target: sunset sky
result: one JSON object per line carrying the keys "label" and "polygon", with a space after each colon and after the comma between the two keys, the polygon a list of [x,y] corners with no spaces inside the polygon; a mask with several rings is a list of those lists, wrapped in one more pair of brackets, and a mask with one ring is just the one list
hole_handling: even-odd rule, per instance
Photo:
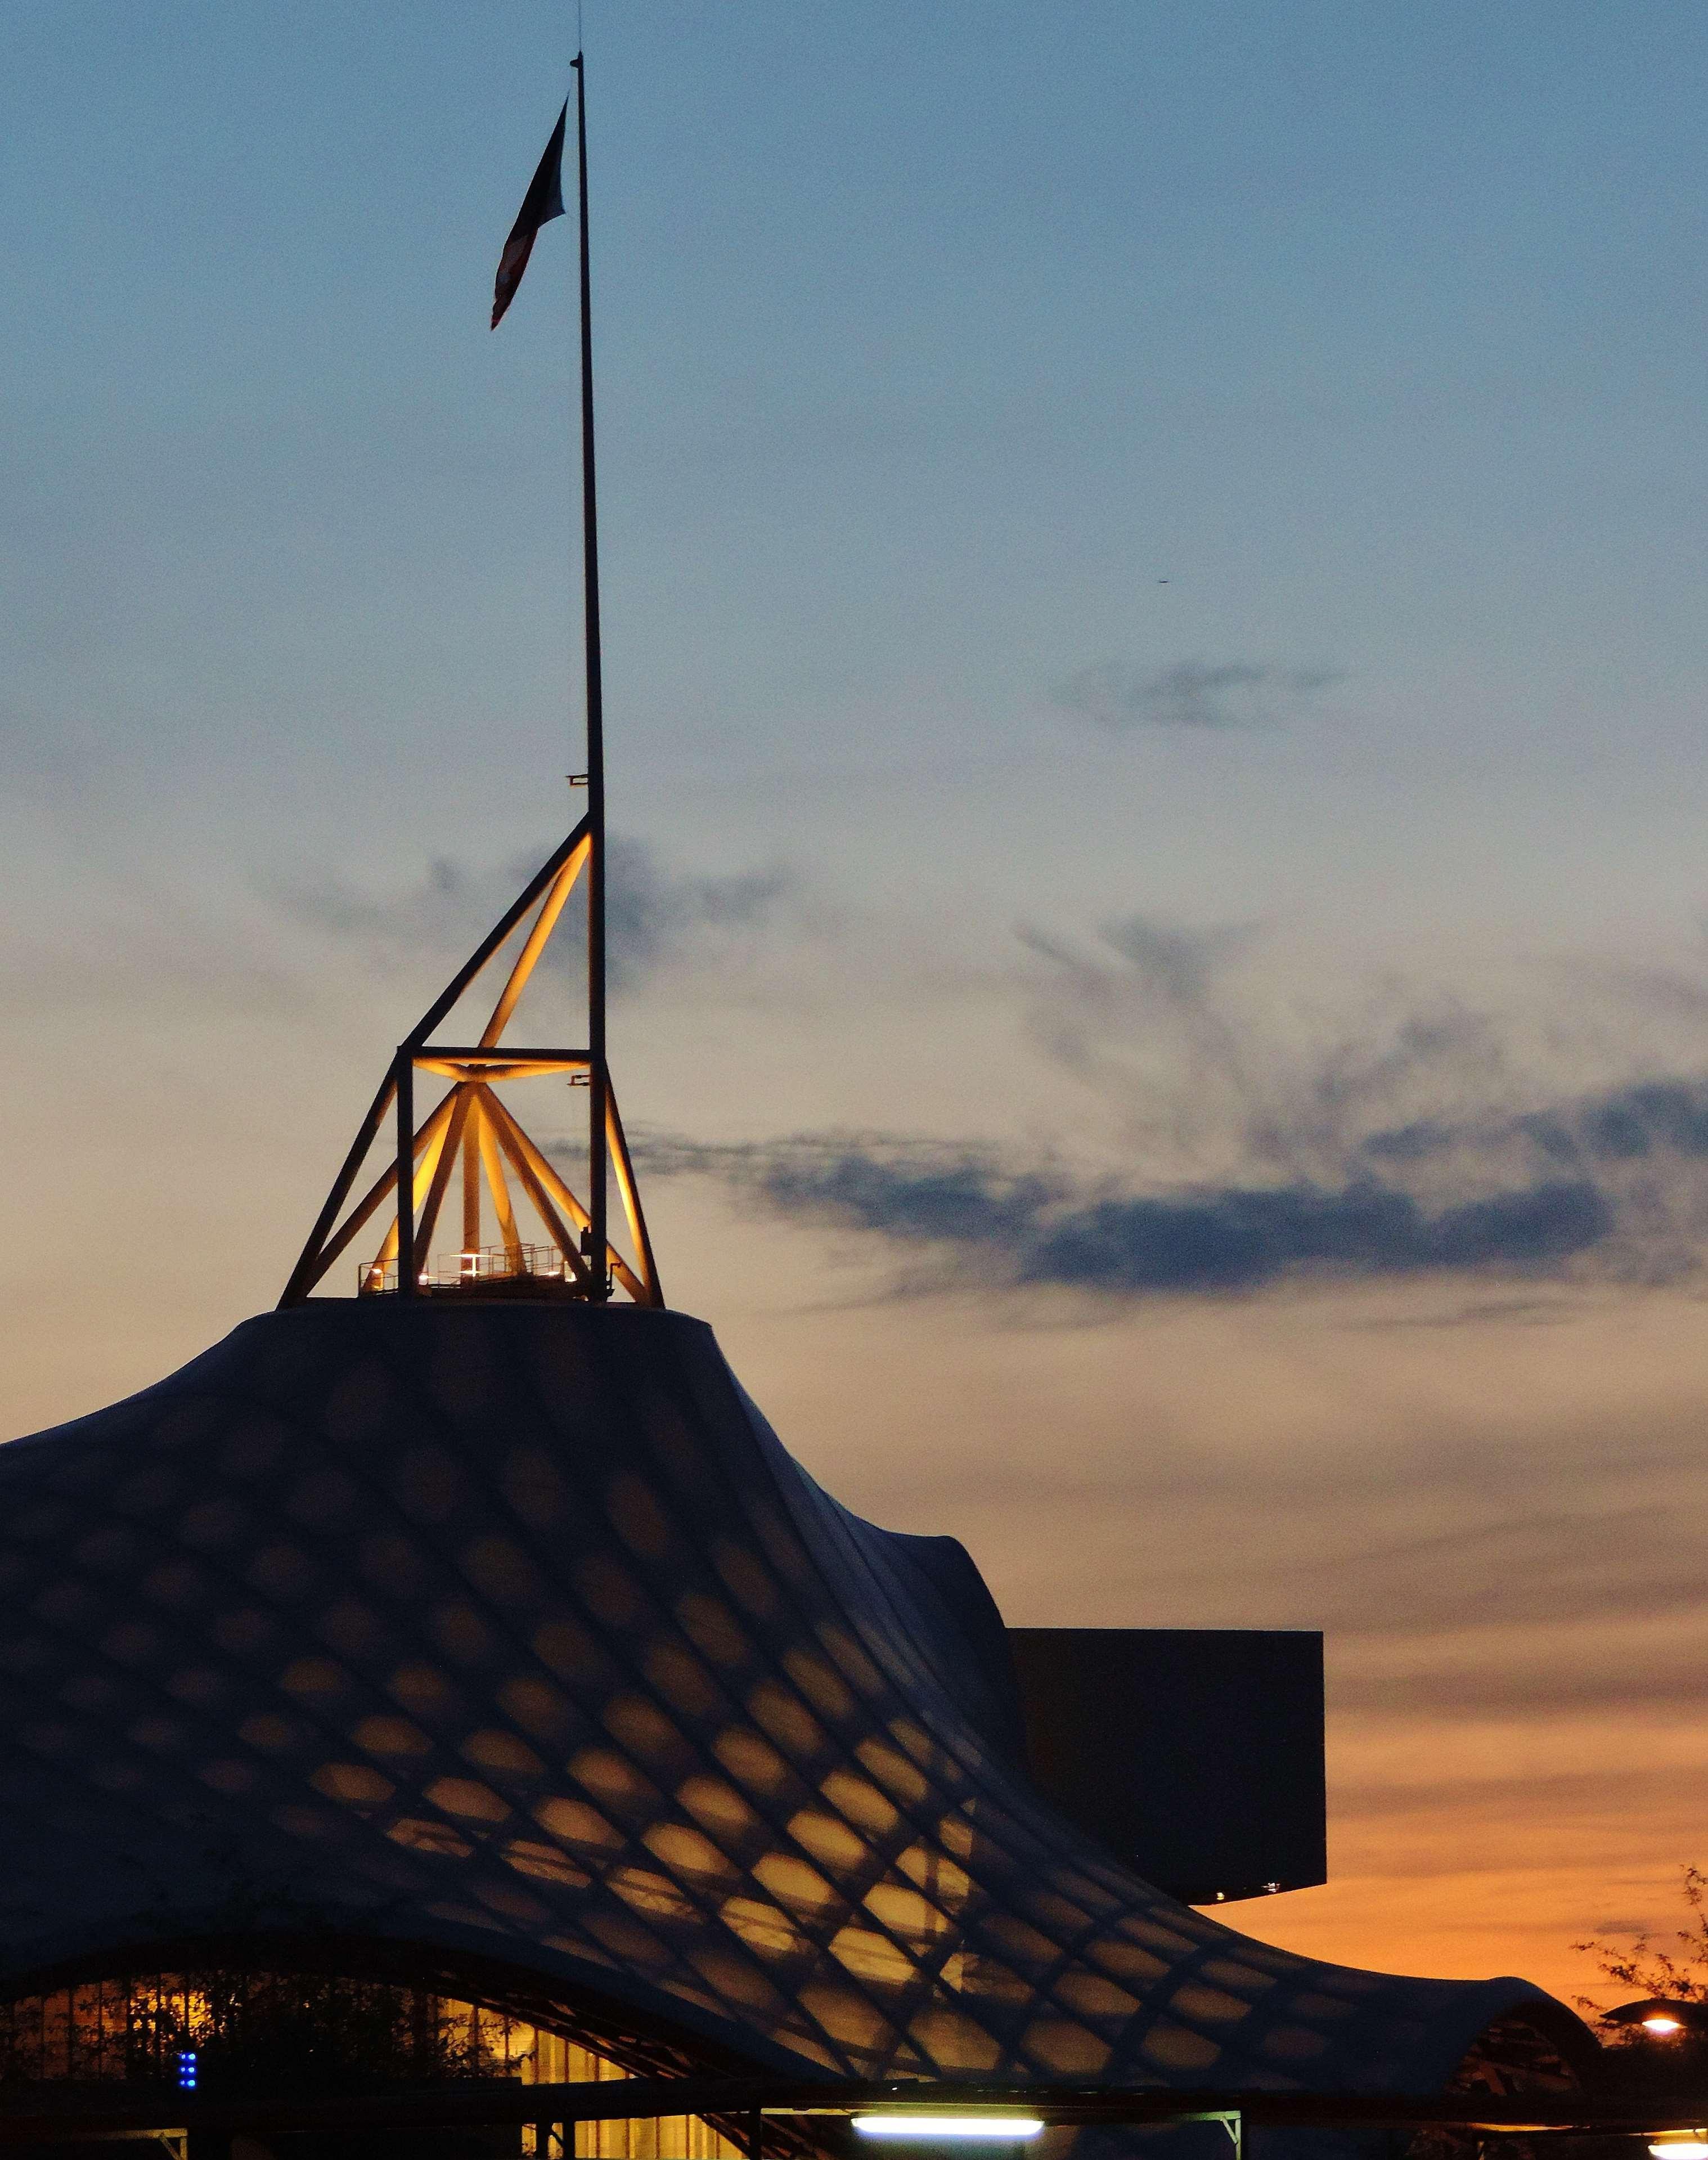
{"label": "sunset sky", "polygon": [[[788,1445],[838,1497],[889,1526],[962,1536],[1014,1623],[1321,1627],[1328,1639],[1332,1882],[1232,1916],[1289,1947],[1399,1970],[1524,1974],[1570,1996],[1595,1977],[1575,1939],[1671,1924],[1678,1865],[1708,1861],[1708,13],[1692,0],[1369,7],[1362,0],[588,4],[617,983],[612,1048],[671,1303],[704,1316]],[[270,0],[256,6],[45,0],[10,12],[0,87],[0,790],[7,1190],[4,1430],[27,1432],[148,1384],[274,1299],[397,1037],[566,826],[579,750],[571,228],[550,227],[501,331],[486,330],[496,257],[568,83],[574,9],[527,0]]]}

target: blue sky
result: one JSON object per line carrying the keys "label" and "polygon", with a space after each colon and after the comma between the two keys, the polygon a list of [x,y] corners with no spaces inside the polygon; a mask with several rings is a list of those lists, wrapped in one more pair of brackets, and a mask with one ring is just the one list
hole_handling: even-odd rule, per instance
{"label": "blue sky", "polygon": [[[1382,779],[1567,797],[1588,771],[1618,797],[1694,755],[1704,285],[1695,136],[1707,29],[1688,7],[1167,8],[1127,3],[1064,8],[606,8],[590,23],[612,674],[637,813],[709,772],[739,783],[778,767],[830,786],[998,760],[1014,784],[1089,755],[1051,710],[1052,688],[1100,662],[1150,673],[1182,660],[1339,670],[1342,730],[1311,750]],[[491,259],[565,83],[563,8],[162,8],[140,17],[59,3],[22,10],[7,89],[6,363],[13,630],[27,641],[22,731],[101,766],[254,771],[303,792],[353,767],[384,797],[423,746],[468,770],[501,750],[477,807],[498,822],[549,725],[565,635],[557,585],[571,539],[564,449],[568,247],[552,235],[501,339],[484,327]],[[148,703],[118,740],[75,708],[120,678]]]}
{"label": "blue sky", "polygon": [[[614,6],[588,8],[611,772],[628,945],[613,1040],[627,1117],[649,1145],[666,1287],[712,1320],[789,1440],[839,1493],[905,1527],[964,1531],[1014,1617],[1337,1627],[1345,1883],[1287,1904],[1299,1946],[1455,1970],[1555,1970],[1574,1933],[1653,1915],[1690,1828],[1673,1788],[1704,1766],[1691,1676],[1708,1642],[1694,1497],[1708,1198],[1708,874],[1703,870],[1708,16],[1685,4],[1202,4]],[[495,260],[568,84],[574,15],[563,5],[31,3],[13,8],[0,89],[0,627],[5,1128],[13,1135],[8,1400],[20,1430],[142,1384],[273,1296],[389,1046],[565,819],[576,742],[571,231],[549,230],[501,332],[486,330]],[[1039,1524],[1105,1559],[1094,1587],[1039,1559]],[[1192,1551],[1147,1506],[1164,1462]],[[1429,1554],[1396,1600],[1371,1553]],[[1620,1676],[1633,1660],[1669,1680],[1637,1711]],[[1515,1799],[1493,1766],[1544,1765]],[[1583,1680],[1589,1629],[1620,1652]]]}

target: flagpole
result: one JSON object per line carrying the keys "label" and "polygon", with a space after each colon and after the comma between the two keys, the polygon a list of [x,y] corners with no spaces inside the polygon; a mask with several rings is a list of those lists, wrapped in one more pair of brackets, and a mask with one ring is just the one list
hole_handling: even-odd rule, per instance
{"label": "flagpole", "polygon": [[588,903],[589,1197],[591,1296],[600,1301],[608,1297],[607,1228],[606,896],[605,818],[600,629],[598,563],[591,329],[587,143],[584,60],[579,51],[573,64],[577,77],[579,224],[580,374],[583,495],[586,745],[589,832]]}

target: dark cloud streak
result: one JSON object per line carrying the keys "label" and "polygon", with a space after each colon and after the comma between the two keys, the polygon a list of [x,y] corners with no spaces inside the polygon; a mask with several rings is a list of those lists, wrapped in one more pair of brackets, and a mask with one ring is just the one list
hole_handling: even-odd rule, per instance
{"label": "dark cloud streak", "polygon": [[1166,1195],[1086,1194],[1058,1171],[1005,1170],[989,1150],[854,1137],[718,1147],[653,1140],[645,1152],[652,1175],[694,1172],[720,1176],[786,1215],[875,1234],[898,1244],[947,1245],[1001,1279],[1129,1295],[1256,1290],[1305,1271],[1376,1277],[1443,1270],[1550,1271],[1600,1242],[1613,1228],[1612,1212],[1595,1186],[1583,1180],[1550,1180],[1428,1214],[1409,1194],[1370,1182],[1334,1189],[1305,1186],[1204,1189]]}
{"label": "dark cloud streak", "polygon": [[1371,1134],[1359,1143],[1360,1153],[1371,1164],[1404,1165],[1425,1162],[1468,1150],[1486,1153],[1514,1145],[1528,1149],[1536,1160],[1586,1172],[1598,1166],[1643,1163],[1662,1158],[1708,1161],[1708,1080],[1644,1080],[1585,1096],[1575,1103],[1506,1118],[1456,1121],[1428,1119]]}
{"label": "dark cloud streak", "polygon": [[1295,1186],[1272,1191],[1229,1189],[1167,1199],[1146,1197],[1098,1202],[1040,1228],[1024,1254],[1020,1279],[1127,1292],[1254,1289],[1310,1269],[1368,1277],[1493,1267],[1513,1273],[1547,1270],[1596,1244],[1613,1228],[1612,1213],[1592,1184],[1560,1181],[1509,1192],[1428,1215],[1409,1195],[1371,1184],[1331,1190]]}
{"label": "dark cloud streak", "polygon": [[1209,663],[1192,659],[1146,675],[1119,662],[1105,662],[1082,669],[1056,687],[1052,697],[1058,708],[1082,714],[1112,731],[1144,726],[1207,730],[1232,730],[1270,724],[1308,703],[1317,693],[1342,679],[1340,671],[1322,667],[1285,667],[1242,661]]}

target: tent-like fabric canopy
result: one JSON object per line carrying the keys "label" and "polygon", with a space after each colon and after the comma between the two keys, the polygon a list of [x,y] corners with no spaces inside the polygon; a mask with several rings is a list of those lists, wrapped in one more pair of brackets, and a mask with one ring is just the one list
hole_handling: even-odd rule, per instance
{"label": "tent-like fabric canopy", "polygon": [[1570,2048],[1570,2013],[1519,1980],[1451,1983],[1325,1965],[1253,1941],[1146,1886],[1048,1808],[1026,1782],[1001,1622],[970,1560],[953,1540],[890,1534],[849,1514],[796,1465],[737,1384],[703,1322],[645,1307],[373,1300],[309,1304],[252,1320],[168,1380],[111,1409],[0,1449],[0,1828],[8,1863],[0,1956],[15,1986],[55,1966],[247,1924],[319,1928],[501,1965],[730,2060],[838,2074],[1420,2092],[1444,2084],[1484,2028],[1517,2014]]}

